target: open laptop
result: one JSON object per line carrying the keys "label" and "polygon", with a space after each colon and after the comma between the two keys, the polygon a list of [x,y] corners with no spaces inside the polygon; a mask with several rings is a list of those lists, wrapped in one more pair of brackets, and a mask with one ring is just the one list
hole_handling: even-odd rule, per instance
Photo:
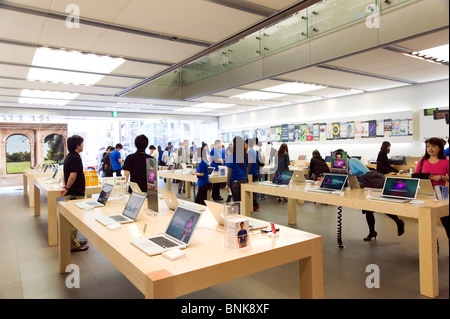
{"label": "open laptop", "polygon": [[417,193],[422,195],[435,196],[435,192],[431,180],[427,179],[420,179],[419,184],[418,192]]}
{"label": "open laptop", "polygon": [[299,155],[298,157],[298,161],[299,160],[305,161],[306,159],[306,155]]}
{"label": "open laptop", "polygon": [[210,176],[214,174],[215,168],[213,167],[208,167],[208,175]]}
{"label": "open laptop", "polygon": [[353,175],[349,175],[348,178],[348,182],[349,182],[348,184],[350,188],[361,188],[360,185],[359,180],[358,182],[357,176]]}
{"label": "open laptop", "polygon": [[[211,201],[205,201],[206,204],[212,214],[214,218],[218,224],[223,226],[224,225],[225,213],[225,205],[220,203],[218,203]],[[268,227],[270,223],[259,222],[255,220],[250,219],[249,222],[249,228],[252,230],[264,229]]]}
{"label": "open laptop", "polygon": [[267,181],[259,182],[263,185],[270,186],[275,186],[279,187],[280,186],[284,186],[289,184],[293,174],[293,171],[277,171],[274,175],[272,181]]}
{"label": "open laptop", "polygon": [[129,185],[133,193],[135,192],[139,194],[147,194],[143,192],[142,191],[137,183],[133,182],[129,182]]}
{"label": "open laptop", "polygon": [[136,193],[132,193],[130,196],[128,201],[121,215],[102,216],[95,219],[105,226],[112,224],[117,223],[123,224],[124,223],[130,223],[135,221],[146,198],[146,196],[141,194]]}
{"label": "open laptop", "polygon": [[414,178],[408,178],[390,177],[386,177],[381,196],[375,196],[371,198],[374,200],[380,200],[394,202],[403,203],[408,202],[415,199],[416,197],[420,179]]}
{"label": "open laptop", "polygon": [[160,235],[140,238],[136,239],[130,241],[133,245],[148,255],[157,255],[174,248],[183,249],[188,246],[193,234],[200,219],[202,213],[198,211],[189,209],[182,206],[178,206],[175,211],[165,233]]}
{"label": "open laptop", "polygon": [[342,191],[348,177],[347,175],[333,174],[325,174],[318,189],[316,188],[306,189],[306,191],[310,192],[331,193],[337,191]]}
{"label": "open laptop", "polygon": [[105,206],[106,203],[114,187],[113,185],[105,183],[102,188],[101,192],[96,202],[89,201],[85,201],[78,203],[74,204],[78,207],[81,208],[90,208],[101,207]]}
{"label": "open laptop", "polygon": [[185,201],[177,198],[174,192],[166,190],[160,189],[160,192],[164,201],[169,209],[175,211],[178,206],[180,205],[184,207],[186,207],[190,209],[199,211],[203,211],[207,208],[205,206],[188,201]]}
{"label": "open laptop", "polygon": [[292,180],[292,184],[299,184],[307,182],[306,176],[305,175],[303,171],[293,171]]}

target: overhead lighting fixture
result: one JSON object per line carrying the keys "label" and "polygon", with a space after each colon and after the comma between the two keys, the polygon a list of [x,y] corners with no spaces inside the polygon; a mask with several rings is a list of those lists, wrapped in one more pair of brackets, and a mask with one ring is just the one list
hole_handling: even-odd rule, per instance
{"label": "overhead lighting fixture", "polygon": [[21,95],[19,99],[19,103],[28,104],[51,105],[56,105],[61,106],[66,105],[79,95],[78,93],[61,92],[53,91],[46,91],[25,89],[21,91]]}
{"label": "overhead lighting fixture", "polygon": [[209,102],[205,102],[205,103],[198,104],[191,106],[197,108],[216,109],[220,109],[227,108],[232,106],[236,106],[236,104],[218,103]]}
{"label": "overhead lighting fixture", "polygon": [[286,94],[273,93],[267,92],[256,91],[253,91],[249,92],[233,96],[230,98],[235,98],[247,100],[265,100],[277,98],[282,96],[286,96]]}
{"label": "overhead lighting fixture", "polygon": [[411,55],[431,62],[441,63],[444,62],[448,63],[449,61],[449,44],[445,44],[447,45],[444,45],[428,49],[416,52],[412,52]]}
{"label": "overhead lighting fixture", "polygon": [[295,94],[312,91],[325,88],[325,86],[313,84],[303,83],[293,82],[289,82],[291,83],[287,83],[278,85],[263,89],[263,91],[267,91],[274,92],[290,94]]}
{"label": "overhead lighting fixture", "polygon": [[[105,75],[110,73],[126,61],[125,59],[91,54],[86,54],[75,51],[68,51],[45,48],[37,48],[31,65],[44,68],[30,68],[27,78],[29,80],[46,81],[60,83],[68,83],[80,85],[93,85],[102,79]],[[70,72],[72,71],[80,71],[89,73]],[[100,74],[92,74],[94,73],[102,73]]]}

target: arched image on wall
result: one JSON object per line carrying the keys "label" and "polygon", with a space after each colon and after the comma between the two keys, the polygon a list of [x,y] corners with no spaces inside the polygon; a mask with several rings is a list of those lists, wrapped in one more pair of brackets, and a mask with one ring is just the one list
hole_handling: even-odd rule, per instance
{"label": "arched image on wall", "polygon": [[44,156],[43,160],[47,163],[51,164],[56,163],[61,163],[64,158],[64,139],[62,135],[58,134],[52,134],[45,137],[44,142]]}
{"label": "arched image on wall", "polygon": [[30,141],[26,136],[22,135],[12,135],[7,138],[6,144],[6,174],[16,174],[23,173],[24,169],[29,169],[31,166],[31,156]]}

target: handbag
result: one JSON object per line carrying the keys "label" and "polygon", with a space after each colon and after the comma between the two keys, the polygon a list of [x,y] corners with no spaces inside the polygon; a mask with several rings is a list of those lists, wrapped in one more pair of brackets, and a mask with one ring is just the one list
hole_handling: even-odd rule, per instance
{"label": "handbag", "polygon": [[418,173],[414,173],[410,176],[413,178],[425,179],[429,179],[430,173],[422,173],[422,171],[423,163],[424,159],[421,160],[420,168],[420,172]]}

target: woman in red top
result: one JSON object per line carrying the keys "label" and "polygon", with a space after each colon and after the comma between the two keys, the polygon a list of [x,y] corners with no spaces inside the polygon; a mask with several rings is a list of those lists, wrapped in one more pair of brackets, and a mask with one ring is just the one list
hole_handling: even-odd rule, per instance
{"label": "woman in red top", "polygon": [[[439,138],[433,137],[425,141],[426,146],[425,153],[423,157],[419,162],[416,168],[415,173],[430,173],[429,178],[432,182],[433,186],[441,185],[445,185],[449,180],[449,161],[445,155],[444,151],[445,141]],[[440,219],[445,229],[448,237],[449,233],[449,216],[445,216]]]}

